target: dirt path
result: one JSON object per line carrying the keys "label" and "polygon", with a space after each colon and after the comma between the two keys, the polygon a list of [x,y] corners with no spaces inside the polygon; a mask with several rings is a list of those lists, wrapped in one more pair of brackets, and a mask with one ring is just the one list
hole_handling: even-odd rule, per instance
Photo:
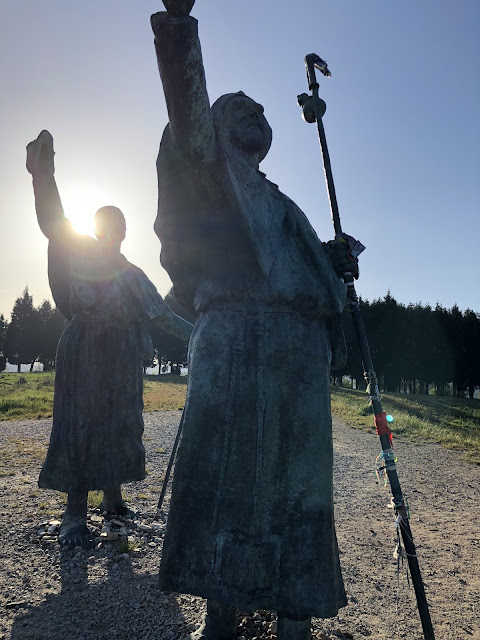
{"label": "dirt path", "polygon": [[[136,523],[130,523],[141,546],[127,556],[120,555],[117,542],[106,542],[92,552],[60,554],[53,536],[38,536],[41,525],[57,519],[63,508],[62,497],[54,492],[37,490],[36,482],[49,435],[50,420],[0,423],[0,513],[1,517],[0,576],[0,640],[71,640],[180,640],[199,620],[205,602],[189,596],[165,596],[155,588],[165,520],[156,516],[157,498],[180,416],[179,411],[145,414],[145,439],[148,475],[146,481],[127,486],[128,495],[140,513]],[[338,422],[334,424],[336,521],[343,571],[349,602],[336,619],[313,621],[317,638],[343,637],[404,640],[423,639],[412,588],[407,585],[405,566],[397,578],[394,519],[388,490],[375,484],[374,461],[379,449],[376,435],[353,430]],[[464,463],[457,454],[433,445],[416,446],[396,440],[399,476],[411,509],[411,524],[416,543],[437,640],[480,640],[480,538],[478,534],[478,510],[480,502],[480,468]],[[258,619],[256,638],[267,638],[270,623]],[[14,451],[14,461],[9,461],[8,452]]]}

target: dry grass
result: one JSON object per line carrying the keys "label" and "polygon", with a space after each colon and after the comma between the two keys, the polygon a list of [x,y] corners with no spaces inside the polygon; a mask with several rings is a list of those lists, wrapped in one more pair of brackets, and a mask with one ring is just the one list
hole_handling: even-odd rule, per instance
{"label": "dry grass", "polygon": [[[394,435],[401,436],[413,442],[429,441],[438,443],[448,448],[461,450],[466,460],[480,465],[480,401],[460,398],[416,395],[392,393],[382,394],[383,409],[394,417],[391,429]],[[348,425],[366,430],[373,430],[373,417],[364,392],[336,387],[332,387],[332,413],[343,420]]]}
{"label": "dry grass", "polygon": [[0,420],[13,420],[23,418],[47,418],[52,416],[54,384],[54,373],[8,373],[2,372],[0,376]]}
{"label": "dry grass", "polygon": [[161,493],[163,487],[154,485],[150,487],[150,491],[153,493]]}
{"label": "dry grass", "polygon": [[119,543],[118,548],[119,553],[129,553],[137,551],[141,548],[143,542],[136,540],[128,540]]}
{"label": "dry grass", "polygon": [[[54,387],[54,372],[37,373],[8,373],[2,372],[0,376],[0,420],[14,420],[24,418],[48,418],[52,416]],[[176,410],[183,408],[185,402],[187,377],[168,374],[159,376],[144,376],[144,399],[145,411]]]}
{"label": "dry grass", "polygon": [[94,490],[95,491],[90,491],[88,494],[87,502],[90,507],[94,508],[98,508],[100,505],[103,499],[103,493],[102,491]]}
{"label": "dry grass", "polygon": [[182,409],[185,403],[187,379],[185,376],[181,376],[169,374],[158,376],[149,376],[144,378],[144,401],[145,411],[172,410]]}
{"label": "dry grass", "polygon": [[15,475],[14,469],[26,468],[33,463],[44,461],[46,455],[48,442],[46,440],[40,441],[36,438],[31,437],[29,438],[25,437],[21,438],[11,437],[1,441],[0,448],[0,458],[2,461],[0,472],[0,476],[6,477]]}
{"label": "dry grass", "polygon": [[[394,416],[392,432],[415,442],[426,441],[438,442],[444,446],[461,450],[469,461],[480,464],[480,401],[447,397],[426,396],[388,393],[383,395],[383,403],[386,411]],[[52,411],[54,382],[54,373],[0,373],[0,420],[10,419],[49,417]],[[158,376],[144,376],[144,399],[145,411],[177,410],[183,408],[185,402],[187,377],[169,374]],[[363,392],[342,388],[332,387],[332,413],[351,426],[367,430],[373,430],[373,417]],[[0,453],[4,463],[0,472],[0,477],[12,475],[10,462],[34,458],[43,462],[48,442],[12,438],[0,445]]]}

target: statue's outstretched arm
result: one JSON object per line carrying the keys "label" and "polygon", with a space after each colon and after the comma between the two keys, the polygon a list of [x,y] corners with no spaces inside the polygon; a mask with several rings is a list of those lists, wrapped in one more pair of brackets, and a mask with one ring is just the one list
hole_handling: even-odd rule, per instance
{"label": "statue's outstretched arm", "polygon": [[47,238],[52,239],[62,233],[67,233],[70,229],[70,222],[65,218],[63,208],[54,176],[54,159],[53,138],[48,131],[43,130],[36,139],[27,145],[27,157],[26,166],[33,179],[33,185],[35,197],[35,204],[38,222],[41,230]]}
{"label": "statue's outstretched arm", "polygon": [[165,303],[161,314],[151,320],[163,330],[188,343],[193,328],[193,325],[181,317],[174,313],[168,305]]}
{"label": "statue's outstretched arm", "polygon": [[188,15],[193,4],[192,0],[164,0],[168,11],[154,14],[151,19],[152,28],[155,36],[155,45],[158,64],[168,110],[170,125],[176,143],[184,154],[195,162],[207,163],[213,159],[215,150],[215,138],[206,83],[201,50],[198,34],[198,24],[196,19]]}

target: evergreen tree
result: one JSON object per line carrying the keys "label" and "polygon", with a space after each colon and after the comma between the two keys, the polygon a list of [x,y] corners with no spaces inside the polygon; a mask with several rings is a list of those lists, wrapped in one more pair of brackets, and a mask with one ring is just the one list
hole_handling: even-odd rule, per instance
{"label": "evergreen tree", "polygon": [[30,363],[31,370],[39,352],[39,337],[42,325],[39,313],[33,306],[33,300],[28,291],[27,286],[20,297],[15,302],[11,315],[11,321],[7,329],[4,342],[5,355],[10,363],[17,365],[19,372],[21,364]]}
{"label": "evergreen tree", "polygon": [[[358,388],[365,389],[365,383],[363,375],[363,369],[360,352],[354,328],[351,311],[345,310],[342,316],[342,321],[347,350],[347,360],[346,364],[342,369],[332,372],[332,376],[338,377],[349,376],[352,381],[352,388],[354,385]],[[367,300],[362,303],[362,314],[364,318],[368,317],[369,309],[369,304]]]}
{"label": "evergreen tree", "polygon": [[463,377],[469,398],[473,398],[476,386],[480,385],[480,318],[472,310],[468,309],[463,313],[463,330],[464,340],[463,363]]}
{"label": "evergreen tree", "polygon": [[4,352],[4,342],[8,324],[3,314],[1,314],[0,317],[0,372],[4,370],[6,365],[6,358]]}
{"label": "evergreen tree", "polygon": [[57,346],[61,335],[66,325],[65,317],[57,308],[53,308],[48,300],[44,300],[41,305],[37,308],[41,321],[41,325],[38,348],[39,349],[38,358],[43,364],[44,371],[48,371],[54,369]]}
{"label": "evergreen tree", "polygon": [[403,354],[402,344],[405,339],[405,328],[403,314],[404,308],[398,304],[389,291],[383,299],[374,300],[370,307],[366,325],[367,334],[369,341],[374,368],[377,374],[380,387],[386,391],[393,391],[400,385],[401,367],[401,358]]}
{"label": "evergreen tree", "polygon": [[449,351],[453,366],[453,375],[451,379],[453,386],[453,394],[458,397],[466,388],[465,371],[465,337],[463,333],[463,316],[457,305],[454,305],[448,312],[446,325]]}
{"label": "evergreen tree", "polygon": [[[449,383],[453,382],[454,393],[462,393],[467,389],[471,398],[480,380],[480,317],[469,309],[463,315],[455,305],[449,312],[438,303],[433,311],[429,305],[418,303],[405,306],[396,302],[389,291],[384,298],[372,302],[362,301],[361,308],[373,362],[381,391],[403,390],[412,393],[429,393],[431,384],[435,385],[436,393],[443,395]],[[357,342],[352,323],[345,312],[344,324],[349,360],[340,374],[350,376],[358,381],[363,377]]]}
{"label": "evergreen tree", "polygon": [[437,395],[444,395],[447,384],[453,380],[453,363],[452,350],[449,343],[448,332],[449,314],[447,310],[437,303],[433,315],[430,330],[432,334],[433,350],[431,357],[429,373],[430,380],[435,384],[435,391]]}

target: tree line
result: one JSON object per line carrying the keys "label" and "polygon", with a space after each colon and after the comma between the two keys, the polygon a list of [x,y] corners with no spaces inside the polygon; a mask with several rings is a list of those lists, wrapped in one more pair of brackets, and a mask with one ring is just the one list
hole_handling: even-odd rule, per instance
{"label": "tree line", "polygon": [[[404,305],[397,302],[389,292],[384,298],[371,301],[361,300],[361,308],[374,366],[378,378],[380,390],[427,394],[432,391],[441,396],[451,392],[456,396],[467,394],[472,398],[476,387],[480,385],[480,315],[468,309],[462,313],[456,305],[447,310],[438,303],[434,308],[420,303]],[[343,376],[350,376],[353,386],[364,388],[363,372],[352,320],[345,311],[343,320],[348,352],[348,361],[343,369],[335,373],[334,384]]]}
{"label": "tree line", "polygon": [[[389,292],[384,298],[372,301],[362,300],[361,307],[376,373],[379,381],[380,390],[427,394],[433,391],[439,395],[449,393],[451,388],[454,395],[467,393],[472,398],[476,387],[480,385],[480,316],[471,310],[461,311],[457,306],[447,309],[438,304],[434,308],[419,303],[406,305],[398,303]],[[36,361],[42,362],[45,370],[54,369],[57,343],[66,323],[64,316],[46,300],[36,308],[27,287],[15,302],[9,322],[0,314],[0,371],[4,369],[6,360],[20,369],[21,364],[30,363],[30,370]],[[170,364],[175,372],[186,363],[187,345],[151,323],[151,333],[154,350],[152,359],[144,362],[144,367]],[[350,377],[352,386],[364,389],[363,372],[352,321],[348,312],[344,312],[343,323],[347,343],[348,357],[346,367],[333,373],[333,382],[337,383],[346,376]],[[164,299],[174,311],[194,324],[195,316],[181,307],[170,292]]]}
{"label": "tree line", "polygon": [[10,322],[7,322],[3,314],[0,315],[0,371],[4,369],[7,359],[10,364],[17,365],[19,372],[21,364],[30,364],[30,371],[36,361],[42,362],[45,370],[50,370],[54,369],[57,344],[66,323],[64,316],[58,309],[54,308],[48,300],[44,300],[38,307],[34,307],[32,298],[26,286],[21,296],[16,299],[12,312]]}
{"label": "tree line", "polygon": [[[35,362],[41,362],[45,371],[54,370],[57,344],[67,322],[62,313],[51,305],[48,300],[44,300],[38,307],[34,306],[33,299],[26,286],[21,296],[16,299],[11,314],[10,323],[6,320],[4,315],[0,314],[0,372],[5,369],[6,361],[16,366],[19,372],[22,364],[30,364],[31,372]],[[173,372],[180,373],[180,366],[186,364],[187,352],[187,345],[181,340],[163,331],[151,322],[150,331],[154,348],[154,352],[151,359],[144,362],[144,368],[159,364],[159,370],[162,365],[170,365]],[[180,308],[170,292],[165,298],[166,303],[177,313],[193,323],[195,319],[192,315]]]}

